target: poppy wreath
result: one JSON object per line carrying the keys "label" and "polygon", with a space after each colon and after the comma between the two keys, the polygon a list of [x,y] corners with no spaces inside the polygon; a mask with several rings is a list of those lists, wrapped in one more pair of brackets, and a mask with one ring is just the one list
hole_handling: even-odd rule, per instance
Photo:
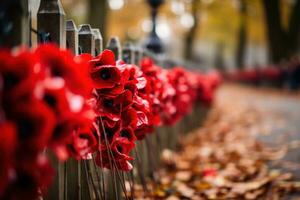
{"label": "poppy wreath", "polygon": [[105,50],[95,58],[86,53],[74,57],[68,50],[61,50],[50,44],[40,46],[34,50],[22,49],[12,52],[5,50],[0,50],[0,160],[2,164],[0,168],[0,199],[33,199],[45,191],[51,183],[54,173],[48,158],[49,151],[53,153],[60,161],[64,161],[71,157],[78,159],[90,159],[94,153],[97,165],[104,168],[128,171],[132,169],[130,152],[134,149],[136,141],[144,139],[147,135],[153,133],[154,128],[163,125],[173,125],[190,112],[194,104],[199,102],[205,105],[211,105],[214,92],[221,81],[220,76],[216,73],[205,74],[190,72],[182,67],[177,67],[167,70],[157,65],[149,58],[142,58],[140,67],[120,61],[116,61],[113,52]]}

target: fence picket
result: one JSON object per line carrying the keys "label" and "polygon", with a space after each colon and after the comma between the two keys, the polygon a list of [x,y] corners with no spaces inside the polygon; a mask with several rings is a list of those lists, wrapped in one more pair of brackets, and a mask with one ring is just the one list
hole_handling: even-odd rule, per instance
{"label": "fence picket", "polygon": [[78,31],[76,26],[73,20],[67,20],[66,23],[66,46],[74,55],[78,55]]}
{"label": "fence picket", "polygon": [[118,37],[111,37],[108,43],[106,48],[112,51],[115,55],[116,60],[118,60],[122,58],[122,54],[120,41],[119,41]]}
{"label": "fence picket", "polygon": [[95,51],[95,56],[96,56],[102,52],[103,48],[103,41],[102,36],[99,29],[92,29],[94,37]]}
{"label": "fence picket", "polygon": [[81,49],[81,53],[88,53],[94,56],[95,52],[94,51],[95,48],[94,37],[93,35],[91,26],[88,24],[82,24],[84,25],[80,25],[79,32],[79,48]]}
{"label": "fence picket", "polygon": [[129,64],[134,64],[135,59],[134,55],[135,57],[134,53],[134,49],[133,45],[129,42],[126,42],[124,45],[123,49],[122,50],[122,57],[123,61]]}
{"label": "fence picket", "polygon": [[50,42],[56,43],[60,48],[65,48],[66,46],[66,32],[65,13],[61,4],[60,0],[41,0],[39,8],[37,15],[37,23],[38,39],[39,43]]}

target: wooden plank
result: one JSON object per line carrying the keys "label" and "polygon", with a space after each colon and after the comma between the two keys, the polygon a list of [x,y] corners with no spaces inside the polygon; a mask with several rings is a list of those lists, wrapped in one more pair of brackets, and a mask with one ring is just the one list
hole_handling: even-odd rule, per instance
{"label": "wooden plank", "polygon": [[80,200],[81,198],[81,172],[80,161],[75,160],[75,159],[72,158],[68,160],[66,164],[66,177],[67,179],[66,184],[67,182],[66,189],[66,198],[64,199]]}
{"label": "wooden plank", "polygon": [[51,187],[49,188],[48,193],[45,198],[47,200],[63,200],[64,198],[65,190],[64,192],[65,175],[64,177],[65,168],[64,170],[65,164],[66,163],[60,163],[52,152],[48,151],[45,153],[47,153],[50,159],[52,165],[55,171],[55,175],[53,183]]}

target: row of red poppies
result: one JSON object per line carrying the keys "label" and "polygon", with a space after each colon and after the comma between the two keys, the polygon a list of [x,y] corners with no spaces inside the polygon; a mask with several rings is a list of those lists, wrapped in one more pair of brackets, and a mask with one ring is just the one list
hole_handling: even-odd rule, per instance
{"label": "row of red poppies", "polygon": [[267,67],[259,69],[251,69],[239,70],[232,72],[230,72],[225,75],[228,79],[232,81],[247,82],[255,82],[263,80],[270,81],[280,81],[283,75],[283,71],[279,68],[275,66],[267,66]]}
{"label": "row of red poppies", "polygon": [[48,154],[44,151],[52,152],[61,160],[65,160],[72,156],[78,159],[90,159],[93,153],[97,153],[96,162],[99,166],[111,169],[131,170],[132,166],[129,161],[133,159],[128,155],[134,147],[136,140],[141,140],[153,131],[154,127],[164,125],[172,125],[185,116],[192,108],[195,102],[208,104],[212,101],[214,91],[220,81],[219,75],[213,73],[206,75],[187,71],[179,67],[167,70],[155,65],[151,59],[145,57],[141,62],[139,67],[115,60],[114,55],[111,51],[106,50],[96,57],[86,54],[74,57],[69,51],[60,49],[51,45],[43,45],[34,50],[21,49],[16,52],[0,50],[0,188],[0,199],[18,199],[18,197],[32,199],[37,196],[39,192],[48,187],[53,178],[53,171],[48,159]]}

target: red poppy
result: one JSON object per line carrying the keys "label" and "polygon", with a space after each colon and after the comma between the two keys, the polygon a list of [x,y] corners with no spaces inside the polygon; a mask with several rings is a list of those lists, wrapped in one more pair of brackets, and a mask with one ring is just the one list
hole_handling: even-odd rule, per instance
{"label": "red poppy", "polygon": [[118,121],[112,127],[109,120],[103,120],[105,121],[100,121],[99,126],[99,132],[100,142],[105,145],[107,144],[105,143],[112,143],[118,136],[119,132],[121,128],[121,123],[122,122]]}
{"label": "red poppy", "polygon": [[3,199],[1,198],[6,188],[6,187],[9,183],[11,177],[9,176],[13,169],[14,161],[14,154],[16,149],[17,141],[16,128],[14,124],[9,122],[5,122],[0,124],[0,164],[1,162],[0,169],[0,199]]}
{"label": "red poppy", "polygon": [[132,94],[128,89],[121,94],[115,97],[103,96],[99,96],[96,108],[96,111],[98,115],[105,116],[113,120],[113,121],[118,120],[120,119],[122,110],[125,110],[130,107],[133,102],[133,98]]}
{"label": "red poppy", "polygon": [[199,101],[206,105],[210,105],[212,103],[213,99],[213,92],[214,90],[210,81],[203,75],[199,75],[198,78],[198,92],[197,90],[198,97],[197,97]]}
{"label": "red poppy", "polygon": [[129,156],[128,156],[130,152],[135,146],[135,144],[133,142],[129,141],[127,137],[118,137],[111,145],[111,150],[113,151],[114,159],[117,160],[131,160],[133,159]]}
{"label": "red poppy", "polygon": [[82,56],[75,59],[71,52],[67,50],[62,50],[53,45],[46,44],[40,46],[36,49],[35,53],[40,59],[42,65],[46,67],[49,71],[49,76],[54,77],[60,77],[64,79],[66,85],[73,93],[82,95],[87,97],[90,93],[92,88],[92,83],[89,77],[89,64],[86,59]]}
{"label": "red poppy", "polygon": [[42,67],[39,65],[36,57],[30,53],[24,50],[24,51],[19,52],[15,55],[0,52],[1,56],[0,57],[1,66],[0,67],[0,73],[2,77],[3,81],[3,91],[5,95],[3,100],[7,108],[13,107],[13,104],[18,104],[18,102],[30,101],[35,98],[35,89],[39,80],[43,78],[42,73]]}
{"label": "red poppy", "polygon": [[122,126],[125,127],[129,127],[136,128],[138,119],[137,112],[136,110],[132,108],[128,108],[128,109],[122,112],[121,116]]}
{"label": "red poppy", "polygon": [[91,126],[88,126],[86,125],[79,128],[74,132],[73,133],[72,143],[69,145],[68,146],[69,151],[72,156],[79,160],[83,158],[83,159],[87,158],[88,154],[90,154],[96,151],[98,143],[95,131]]}
{"label": "red poppy", "polygon": [[133,142],[137,140],[137,139],[135,135],[134,130],[130,127],[124,127],[120,130],[119,135],[119,137],[127,138],[130,142]]}
{"label": "red poppy", "polygon": [[110,50],[105,49],[102,53],[97,56],[91,61],[94,65],[94,66],[111,65],[113,66],[116,65],[115,57],[114,53]]}
{"label": "red poppy", "polygon": [[139,127],[135,130],[135,135],[138,140],[143,140],[147,135],[148,134],[153,132],[154,130],[154,129],[153,125],[147,125],[145,124]]}
{"label": "red poppy", "polygon": [[114,169],[113,165],[114,166],[121,170],[130,170],[130,163],[126,163],[131,160],[133,158],[128,155],[130,151],[134,148],[135,144],[134,143],[129,141],[128,139],[123,137],[119,137],[108,147],[102,147],[98,153],[96,157],[96,162],[98,166],[104,167],[110,169]]}
{"label": "red poppy", "polygon": [[[117,122],[118,123],[120,124],[120,120],[119,119],[115,120],[113,120],[105,116],[98,116],[96,122],[99,122],[100,124],[103,123],[105,127],[109,127],[111,128],[115,126],[116,126]],[[102,127],[101,125],[100,128]]]}
{"label": "red poppy", "polygon": [[68,112],[70,112],[70,108],[69,103],[66,96],[66,92],[65,88],[55,89],[50,89],[52,88],[47,89],[47,87],[44,92],[43,99],[46,104],[55,112],[57,116],[63,115],[63,113]]}
{"label": "red poppy", "polygon": [[92,126],[92,113],[90,113],[88,109],[87,111],[82,111],[79,113],[73,114],[75,113],[68,113],[62,116],[61,117],[57,123],[56,127],[55,127],[53,135],[51,139],[50,146],[60,160],[66,160],[69,156],[67,146],[73,139],[73,135],[82,128],[85,132],[87,128]]}
{"label": "red poppy", "polygon": [[115,93],[119,94],[122,92],[123,88],[121,72],[115,65],[116,64],[114,55],[112,51],[108,50],[104,50],[101,54],[90,61],[91,72],[90,72],[92,80],[93,80],[95,88],[99,90],[105,90],[103,91],[99,91],[99,94],[107,93],[112,92],[106,89],[110,89],[115,88]]}
{"label": "red poppy", "polygon": [[102,66],[98,66],[91,69],[91,77],[94,83],[95,88],[98,89],[114,88],[115,87],[119,84],[121,83],[121,74],[119,70],[119,69],[114,66],[110,65],[100,65]]}
{"label": "red poppy", "polygon": [[41,195],[40,193],[45,194],[47,189],[50,185],[53,179],[54,172],[47,158],[43,155],[39,155],[35,160],[31,160],[31,165],[17,167],[13,178],[3,194],[3,199],[23,199],[27,200],[36,199]]}
{"label": "red poppy", "polygon": [[18,137],[20,141],[20,151],[39,151],[44,149],[49,142],[51,138],[55,123],[55,117],[53,112],[43,103],[39,101],[34,101],[29,104],[23,104],[15,105],[14,111],[11,113],[7,113],[9,118],[15,121],[17,127],[18,133]]}

